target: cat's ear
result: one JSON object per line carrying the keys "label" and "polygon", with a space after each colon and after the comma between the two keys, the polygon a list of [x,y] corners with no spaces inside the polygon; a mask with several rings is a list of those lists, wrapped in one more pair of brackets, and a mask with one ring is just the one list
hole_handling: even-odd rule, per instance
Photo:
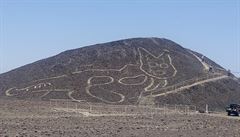
{"label": "cat's ear", "polygon": [[163,54],[161,54],[156,58],[160,58],[165,55],[169,55],[170,51],[166,49],[164,49],[162,53]]}
{"label": "cat's ear", "polygon": [[138,51],[141,59],[146,60],[150,60],[156,58],[155,56],[145,49],[143,48],[138,48]]}
{"label": "cat's ear", "polygon": [[170,63],[171,62],[171,58],[168,50],[165,51],[164,49],[163,55],[162,53],[158,58],[162,60],[166,63]]}

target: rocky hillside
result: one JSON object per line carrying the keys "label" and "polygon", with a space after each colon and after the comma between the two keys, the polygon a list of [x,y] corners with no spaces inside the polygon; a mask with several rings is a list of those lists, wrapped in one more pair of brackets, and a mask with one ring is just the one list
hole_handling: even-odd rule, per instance
{"label": "rocky hillside", "polygon": [[230,102],[240,102],[240,86],[238,81],[234,80],[234,76],[227,73],[221,66],[199,53],[184,48],[178,44],[166,39],[154,38],[133,38],[89,46],[77,49],[65,51],[55,56],[32,63],[0,75],[0,94],[1,98],[18,99],[39,99],[43,100],[56,99],[70,99],[74,101],[83,101],[114,104],[166,104],[188,104],[195,105],[201,108],[207,103],[213,108],[222,108]]}

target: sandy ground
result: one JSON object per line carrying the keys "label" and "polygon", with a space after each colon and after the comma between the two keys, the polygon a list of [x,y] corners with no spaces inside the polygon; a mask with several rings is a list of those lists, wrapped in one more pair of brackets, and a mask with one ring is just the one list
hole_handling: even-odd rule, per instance
{"label": "sandy ground", "polygon": [[153,115],[153,118],[149,116],[133,115],[91,115],[87,117],[80,108],[81,112],[68,110],[59,107],[57,108],[47,102],[35,101],[36,102],[28,101],[20,101],[0,100],[0,119],[1,123],[0,128],[0,137],[45,137],[49,136],[54,137],[147,137],[145,136],[152,137],[224,137],[228,136],[233,137],[240,137],[240,117],[228,117],[225,113],[213,114],[202,114],[192,113],[187,115],[185,114],[176,114],[172,113],[164,115],[165,114],[157,114]]}

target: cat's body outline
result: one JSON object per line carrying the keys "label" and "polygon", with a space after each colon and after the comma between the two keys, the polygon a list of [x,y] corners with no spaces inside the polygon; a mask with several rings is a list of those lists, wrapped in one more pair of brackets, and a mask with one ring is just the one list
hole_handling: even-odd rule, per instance
{"label": "cat's body outline", "polygon": [[[139,95],[137,96],[141,96],[143,92],[150,92],[163,87],[167,86],[168,82],[167,79],[170,77],[163,77],[155,76],[146,71],[143,66],[145,65],[143,59],[144,59],[144,55],[150,56],[150,58],[153,58],[158,59],[165,55],[168,59],[169,60],[169,64],[173,69],[174,71],[171,77],[173,77],[177,74],[177,70],[176,69],[172,63],[172,60],[169,54],[169,51],[165,51],[159,55],[157,56],[154,55],[147,50],[141,47],[137,48],[139,55],[139,59],[140,65],[138,64],[127,64],[122,67],[119,69],[88,69],[81,71],[77,71],[73,72],[74,75],[79,74],[81,74],[85,72],[93,72],[91,73],[98,72],[104,72],[108,73],[113,72],[115,71],[120,73],[129,67],[134,66],[138,67],[142,72],[142,74],[136,75],[135,76],[123,77],[120,79],[116,80],[112,77],[107,75],[105,75],[107,77],[111,77],[112,81],[108,83],[105,83],[97,85],[92,85],[90,79],[94,79],[90,77],[89,77],[86,82],[87,82],[87,86],[85,88],[85,92],[92,97],[102,101],[106,103],[120,103],[125,101],[125,97],[123,94],[112,91],[107,91],[120,96],[121,98],[120,100],[113,102],[98,97],[91,93],[91,88],[95,86],[99,86],[103,85],[112,84],[114,80],[115,81],[116,81],[123,86],[130,85],[139,85],[143,84],[148,81],[150,81],[150,83],[145,87],[143,89]],[[125,83],[125,84],[121,81],[124,79],[137,77],[140,75],[144,75],[145,77],[143,82],[130,84]],[[75,99],[75,98],[71,95],[79,91],[72,90],[68,90],[68,97],[76,101],[84,101],[82,100]],[[6,95],[8,96],[12,96],[9,92],[15,88],[11,88],[6,91]],[[103,77],[105,76],[103,75],[94,75],[93,77]],[[57,76],[56,79],[60,78],[64,78],[66,76]],[[43,95],[45,96],[49,94],[47,93],[51,91],[49,90],[45,90],[48,92]],[[23,88],[21,89],[17,89],[20,90],[28,90],[27,88]]]}

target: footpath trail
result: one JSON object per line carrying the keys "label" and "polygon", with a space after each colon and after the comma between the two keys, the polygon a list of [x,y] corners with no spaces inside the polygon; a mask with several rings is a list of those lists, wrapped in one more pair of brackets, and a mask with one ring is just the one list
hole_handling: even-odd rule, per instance
{"label": "footpath trail", "polygon": [[205,70],[209,70],[209,66],[206,62],[202,61],[202,59],[192,52],[190,51],[188,52],[191,54],[201,63]]}
{"label": "footpath trail", "polygon": [[184,86],[181,87],[170,91],[167,91],[167,92],[154,95],[150,95],[153,97],[165,96],[169,94],[178,93],[181,91],[183,91],[185,89],[191,88],[191,87],[202,84],[215,81],[228,78],[228,76],[224,75],[217,77],[204,80],[196,82],[192,84]]}

